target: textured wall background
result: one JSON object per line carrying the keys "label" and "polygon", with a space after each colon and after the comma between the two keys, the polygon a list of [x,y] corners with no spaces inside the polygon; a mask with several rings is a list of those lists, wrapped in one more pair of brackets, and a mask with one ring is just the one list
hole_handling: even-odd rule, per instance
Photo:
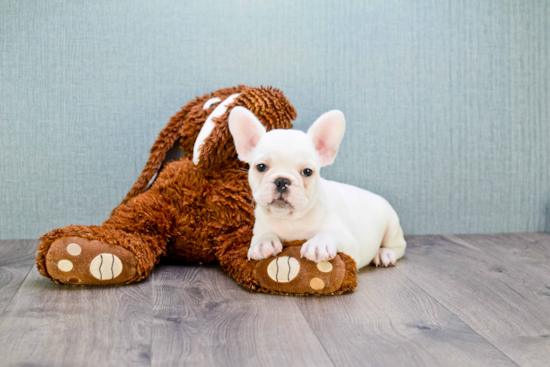
{"label": "textured wall background", "polygon": [[540,0],[405,1],[395,0],[330,2],[308,1],[88,1],[13,1],[0,1],[0,238],[36,238],[52,228],[73,224],[100,224],[120,201],[139,175],[158,132],[175,112],[191,98],[219,88],[239,84],[275,86],[283,90],[299,111],[297,128],[304,129],[323,112],[336,108],[345,112],[349,128],[335,165],[325,169],[325,176],[369,189],[386,197],[395,206],[407,234],[543,231],[546,224],[546,209],[550,204],[550,113],[550,4]]}

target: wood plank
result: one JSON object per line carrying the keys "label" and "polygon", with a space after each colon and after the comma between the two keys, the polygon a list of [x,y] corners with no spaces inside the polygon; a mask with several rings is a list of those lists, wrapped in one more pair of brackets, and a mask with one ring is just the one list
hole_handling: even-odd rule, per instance
{"label": "wood plank", "polygon": [[38,242],[37,240],[0,240],[0,314],[1,314],[20,287],[25,278],[34,265],[35,253]]}
{"label": "wood plank", "polygon": [[406,257],[393,269],[367,268],[360,273],[359,286],[355,293],[343,296],[294,298],[259,294],[242,289],[218,267],[171,265],[159,266],[151,279],[134,286],[102,288],[72,288],[55,285],[39,275],[35,267],[24,282],[25,270],[8,279],[6,269],[28,269],[34,262],[35,241],[3,241],[0,245],[0,303],[6,293],[12,292],[0,317],[0,354],[5,364],[82,365],[177,365],[185,362],[194,365],[397,365],[514,365],[509,358],[521,365],[545,365],[550,356],[549,259],[550,234],[507,234],[505,235],[408,237],[409,245]]}
{"label": "wood plank", "polygon": [[247,291],[238,285],[217,266],[203,266],[165,265],[157,268],[153,274],[154,302],[154,311],[152,353],[152,366],[186,365],[193,366],[329,366],[333,365],[326,353],[300,312],[292,297],[270,295]]}
{"label": "wood plank", "polygon": [[[485,366],[489,365],[514,366],[515,364],[458,318],[394,268],[380,268],[366,267],[360,271],[358,281],[359,285],[354,293],[336,297],[310,298],[295,299],[298,305],[335,364],[349,366]],[[398,261],[397,268],[405,268],[409,267],[409,261]]]}
{"label": "wood plank", "polygon": [[538,232],[534,233],[514,233],[509,235],[512,237],[516,237],[528,242],[529,244],[529,249],[537,252],[545,256],[550,257],[550,233]]}
{"label": "wood plank", "polygon": [[73,287],[57,285],[40,275],[34,267],[11,302],[0,317],[0,353],[4,365],[84,366],[114,366],[129,365],[150,366],[151,315],[152,311],[151,291],[151,282],[147,280],[135,285],[96,287]]}
{"label": "wood plank", "polygon": [[395,267],[452,312],[516,363],[525,366],[547,366],[550,359],[550,310],[548,302],[535,293],[540,287],[539,281],[528,276],[514,267],[477,247],[468,241],[453,241],[441,236],[415,236],[407,237],[408,247],[406,255],[408,266]]}
{"label": "wood plank", "polygon": [[550,234],[546,233],[506,233],[504,234],[463,235],[448,235],[442,236],[454,242],[469,243],[482,250],[493,250],[511,260],[517,257],[521,257],[525,251],[530,259],[537,256],[543,259],[550,259]]}
{"label": "wood plank", "polygon": [[529,287],[533,290],[533,294],[539,298],[540,302],[546,303],[550,302],[550,234],[538,233],[540,234],[502,234],[480,235],[461,235],[445,236],[443,237],[453,242],[464,241],[475,246],[489,255],[493,256],[515,268],[519,272],[524,273],[526,278],[529,279]]}

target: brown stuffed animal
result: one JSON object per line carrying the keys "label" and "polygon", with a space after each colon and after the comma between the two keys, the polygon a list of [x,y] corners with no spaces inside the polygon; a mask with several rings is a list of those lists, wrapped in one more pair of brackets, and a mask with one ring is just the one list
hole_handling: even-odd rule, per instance
{"label": "brown stuffed animal", "polygon": [[[59,284],[88,285],[129,284],[147,277],[163,256],[185,261],[207,263],[219,260],[222,267],[243,286],[249,289],[278,294],[338,294],[353,290],[356,285],[356,263],[349,257],[340,253],[334,260],[317,264],[300,258],[299,252],[302,242],[284,243],[285,249],[278,256],[260,261],[247,261],[247,251],[251,240],[254,220],[252,195],[248,186],[247,165],[239,161],[228,128],[228,116],[233,107],[242,106],[252,111],[269,131],[276,128],[289,129],[296,114],[295,109],[278,89],[239,86],[220,90],[197,98],[182,108],[161,132],[151,151],[150,157],[142,173],[122,203],[112,211],[111,217],[100,226],[70,226],[54,230],[42,236],[37,253],[37,266],[41,274]],[[185,155],[182,159],[163,164],[168,151],[178,142]]]}

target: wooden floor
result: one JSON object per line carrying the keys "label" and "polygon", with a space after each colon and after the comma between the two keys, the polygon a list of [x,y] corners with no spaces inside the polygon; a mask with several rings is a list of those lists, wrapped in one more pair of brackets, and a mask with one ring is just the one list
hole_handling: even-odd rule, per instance
{"label": "wooden floor", "polygon": [[0,366],[244,366],[550,366],[550,234],[531,233],[525,234],[409,237],[406,255],[394,268],[382,269],[368,267],[360,271],[357,291],[348,295],[323,297],[274,296],[250,292],[241,288],[217,266],[160,265],[148,279],[136,285],[98,288],[75,288],[56,285],[39,275],[34,264],[35,240],[0,241]]}

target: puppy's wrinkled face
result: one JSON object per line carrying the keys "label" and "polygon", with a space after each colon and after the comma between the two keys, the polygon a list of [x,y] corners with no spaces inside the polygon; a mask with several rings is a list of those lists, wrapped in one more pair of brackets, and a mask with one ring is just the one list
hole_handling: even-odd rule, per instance
{"label": "puppy's wrinkled face", "polygon": [[316,197],[320,168],[333,162],[345,130],[345,121],[342,113],[336,110],[328,112],[319,117],[306,133],[295,130],[272,130],[267,133],[264,127],[251,112],[242,107],[235,107],[229,117],[229,128],[234,140],[239,159],[249,164],[249,181],[256,203],[262,207],[268,209],[269,213],[282,215],[292,212],[298,212],[306,208]]}
{"label": "puppy's wrinkled face", "polygon": [[320,164],[317,152],[313,144],[306,134],[300,131],[284,130],[273,130],[263,136],[256,147],[253,158],[250,162],[249,181],[256,203],[262,207],[276,211],[299,211],[305,208],[316,191],[319,174]]}

